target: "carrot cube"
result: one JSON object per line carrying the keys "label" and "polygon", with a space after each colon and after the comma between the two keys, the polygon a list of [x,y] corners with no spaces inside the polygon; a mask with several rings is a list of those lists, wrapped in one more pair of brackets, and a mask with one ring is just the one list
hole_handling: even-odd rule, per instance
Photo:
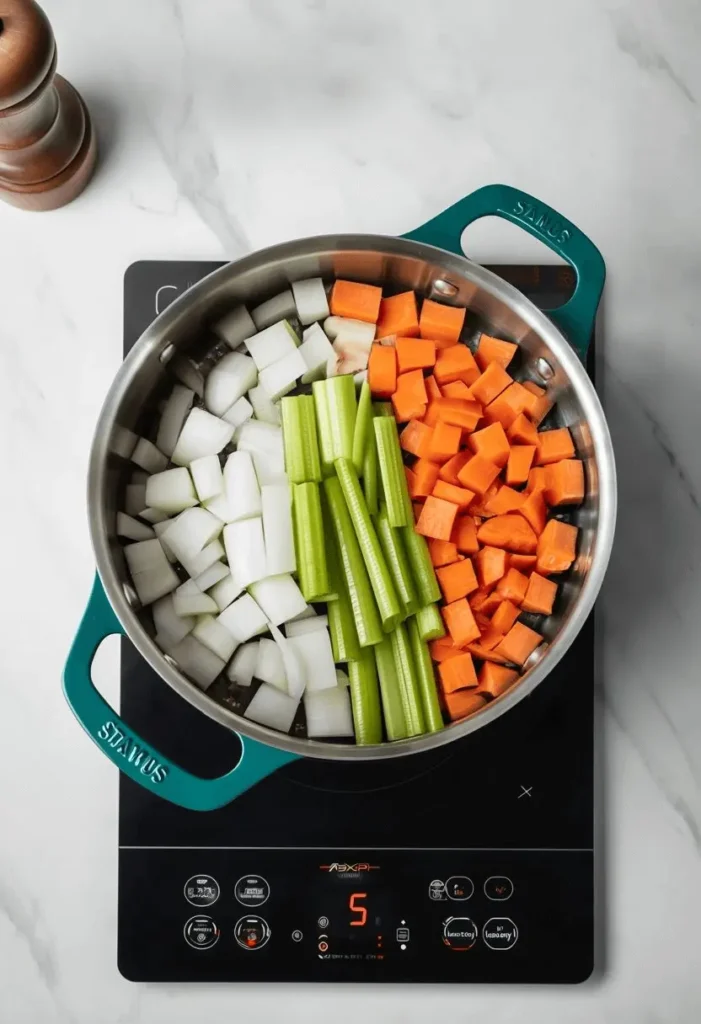
{"label": "carrot cube", "polygon": [[517,513],[498,515],[485,521],[478,529],[478,539],[481,543],[498,548],[503,548],[525,554],[531,554],[537,551],[538,540],[537,536],[527,520]]}
{"label": "carrot cube", "polygon": [[445,605],[442,609],[442,613],[446,627],[454,643],[458,647],[464,648],[469,643],[479,638],[480,631],[467,600],[464,597],[456,601]]}
{"label": "carrot cube", "polygon": [[465,652],[441,663],[438,670],[442,690],[444,694],[452,693],[458,690],[478,686],[478,681],[472,657],[469,653]]}
{"label": "carrot cube", "polygon": [[519,415],[523,413],[534,397],[517,381],[510,385],[485,408],[484,415],[488,422],[500,422],[505,429],[509,428]]}
{"label": "carrot cube", "polygon": [[569,430],[565,427],[556,429],[539,432],[536,456],[536,465],[540,466],[566,459],[572,459],[575,454],[575,448]]}
{"label": "carrot cube", "polygon": [[477,712],[486,705],[486,700],[484,696],[476,694],[475,690],[467,689],[463,689],[455,692],[444,695],[445,704],[449,718],[453,721],[457,721],[468,717]]}
{"label": "carrot cube", "polygon": [[493,483],[500,471],[497,465],[481,455],[477,454],[470,459],[457,474],[460,485],[478,494],[483,495]]}
{"label": "carrot cube", "polygon": [[397,359],[394,347],[372,344],[368,362],[368,382],[373,396],[380,398],[390,398],[396,389],[397,383]]}
{"label": "carrot cube", "polygon": [[435,361],[434,374],[437,381],[442,386],[459,380],[468,385],[472,384],[479,378],[479,371],[473,355],[466,345],[456,345],[439,351]]}
{"label": "carrot cube", "polygon": [[489,364],[496,363],[503,368],[507,367],[513,358],[518,348],[516,344],[492,337],[486,334],[481,334],[476,353],[477,362],[481,369],[485,371]]}
{"label": "carrot cube", "polygon": [[477,539],[477,528],[472,516],[461,516],[456,520],[451,540],[452,539],[459,551],[465,554],[475,554],[479,549],[479,543]]}
{"label": "carrot cube", "polygon": [[428,457],[434,461],[445,462],[459,451],[461,439],[461,428],[440,420],[435,425],[428,447]]}
{"label": "carrot cube", "polygon": [[453,542],[433,539],[428,539],[428,548],[432,564],[437,568],[454,563],[459,561],[460,557],[457,547]]}
{"label": "carrot cube", "polygon": [[470,453],[465,451],[461,451],[446,462],[441,465],[438,475],[440,480],[459,486],[460,482],[458,478],[458,473],[471,457]]}
{"label": "carrot cube", "polygon": [[529,579],[528,586],[522,604],[522,610],[538,614],[551,615],[557,591],[557,584],[553,581],[547,579],[533,571]]}
{"label": "carrot cube", "polygon": [[503,635],[507,633],[518,618],[520,610],[512,601],[505,599],[500,604],[492,617],[491,622],[492,628]]}
{"label": "carrot cube", "polygon": [[414,490],[413,497],[425,498],[432,494],[438,477],[439,465],[424,458],[419,458],[413,467],[414,477]]}
{"label": "carrot cube", "polygon": [[461,655],[463,651],[454,645],[451,637],[447,635],[429,642],[429,648],[433,662],[441,662]]}
{"label": "carrot cube", "polygon": [[382,296],[382,289],[377,286],[340,279],[335,281],[330,295],[330,310],[332,315],[375,323],[378,318]]}
{"label": "carrot cube", "polygon": [[484,501],[484,507],[491,515],[498,515],[507,513],[517,509],[525,502],[525,495],[517,491],[506,485],[502,485],[498,490],[495,495]]}
{"label": "carrot cube", "polygon": [[400,445],[402,449],[420,458],[427,458],[433,430],[423,422],[418,420],[410,420],[401,432],[400,437]]}
{"label": "carrot cube", "polygon": [[495,649],[496,653],[503,655],[509,661],[520,666],[524,664],[527,659],[540,644],[543,638],[540,634],[521,623],[517,622],[506,635],[502,641]]}
{"label": "carrot cube", "polygon": [[[439,417],[439,412],[437,404],[437,400],[431,400],[425,410],[422,421],[428,426],[433,428],[438,423]],[[426,378],[427,381],[432,378]]]}
{"label": "carrot cube", "polygon": [[546,525],[538,540],[536,569],[542,576],[565,571],[570,568],[575,559],[578,530],[576,526],[551,518]]}
{"label": "carrot cube", "polygon": [[485,545],[478,552],[475,558],[478,579],[481,587],[490,587],[505,575],[507,563],[507,552],[501,548]]}
{"label": "carrot cube", "polygon": [[519,677],[518,671],[485,661],[480,670],[478,681],[479,685],[476,694],[490,698],[498,697],[513,685]]}
{"label": "carrot cube", "polygon": [[436,575],[446,603],[452,603],[478,589],[478,582],[471,562],[469,558],[440,567],[436,569]]}
{"label": "carrot cube", "polygon": [[416,337],[419,333],[419,325],[416,298],[414,291],[408,291],[380,300],[379,315],[377,322],[377,337],[381,338],[391,335],[395,335],[399,337]]}
{"label": "carrot cube", "polygon": [[468,401],[472,401],[472,395],[467,384],[461,380],[456,380],[444,385],[440,390],[443,397],[461,399]]}
{"label": "carrot cube", "polygon": [[544,491],[546,485],[545,468],[541,467],[533,467],[529,473],[526,489],[527,492],[532,493],[535,491]]}
{"label": "carrot cube", "polygon": [[446,482],[439,479],[435,484],[432,492],[434,496],[455,503],[460,511],[466,510],[475,496],[474,492]]}
{"label": "carrot cube", "polygon": [[461,399],[441,398],[436,403],[439,418],[449,424],[456,425],[469,432],[473,431],[482,415],[482,407],[477,401],[465,401]]}
{"label": "carrot cube", "polygon": [[516,553],[511,553],[508,558],[508,564],[510,568],[514,568],[525,574],[529,573],[535,568],[536,560],[536,555],[524,555]]}
{"label": "carrot cube", "polygon": [[421,310],[419,324],[421,337],[445,342],[451,345],[457,343],[464,324],[466,309],[444,305],[429,299],[424,299]]}
{"label": "carrot cube", "polygon": [[510,446],[503,427],[500,423],[496,422],[470,435],[468,442],[470,448],[477,454],[490,461],[500,467],[504,467],[507,463],[510,451]]}
{"label": "carrot cube", "polygon": [[545,527],[547,518],[547,510],[544,498],[544,492],[540,490],[535,490],[528,495],[523,503],[517,510],[529,524],[537,536],[541,535]]}
{"label": "carrot cube", "polygon": [[539,436],[536,428],[524,413],[520,413],[507,429],[507,436],[513,445],[522,445],[537,446]]}
{"label": "carrot cube", "polygon": [[423,375],[420,370],[415,370],[402,374],[398,374],[396,390],[392,396],[392,402],[396,419],[400,422],[406,422],[411,419],[420,419],[423,415],[428,400]]}
{"label": "carrot cube", "polygon": [[416,527],[416,531],[424,536],[446,541],[450,541],[454,521],[458,511],[458,506],[441,498],[437,498],[431,495],[426,500],[421,511]]}
{"label": "carrot cube", "polygon": [[583,463],[576,459],[565,459],[558,462],[549,464],[545,468],[545,498],[549,505],[555,506],[580,503],[584,497],[584,478]]}
{"label": "carrot cube", "polygon": [[506,479],[507,485],[526,484],[532,463],[536,450],[536,445],[522,445],[515,445],[511,447],[506,469]]}
{"label": "carrot cube", "polygon": [[480,614],[487,617],[487,622],[489,622],[488,616],[493,614],[503,599],[499,595],[484,587],[480,587],[478,591],[469,596],[468,602],[476,615]]}
{"label": "carrot cube", "polygon": [[503,599],[517,605],[521,604],[527,591],[529,579],[515,568],[511,566],[503,577],[498,583],[496,589],[496,593]]}
{"label": "carrot cube", "polygon": [[411,370],[429,368],[433,366],[436,361],[436,350],[434,341],[405,337],[397,337],[395,343],[399,372],[403,373]]}
{"label": "carrot cube", "polygon": [[497,396],[513,383],[511,376],[497,363],[490,363],[474,383],[470,385],[470,391],[473,397],[485,406],[492,402]]}
{"label": "carrot cube", "polygon": [[429,403],[429,404],[443,397],[442,391],[434,377],[432,375],[424,379]]}
{"label": "carrot cube", "polygon": [[553,405],[545,390],[534,383],[526,380],[522,385],[533,394],[537,397],[537,402],[533,408],[529,411],[529,416],[534,424],[539,425],[551,409]]}

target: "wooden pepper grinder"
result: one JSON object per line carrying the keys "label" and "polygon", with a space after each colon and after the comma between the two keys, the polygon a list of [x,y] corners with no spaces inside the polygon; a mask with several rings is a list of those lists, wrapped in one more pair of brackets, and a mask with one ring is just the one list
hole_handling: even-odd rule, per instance
{"label": "wooden pepper grinder", "polygon": [[32,0],[0,0],[0,199],[20,208],[37,211],[55,209],[69,202],[83,190],[94,169],[96,154],[95,135],[88,111],[81,97],[68,81],[56,74],[56,45],[51,26],[42,9]]}

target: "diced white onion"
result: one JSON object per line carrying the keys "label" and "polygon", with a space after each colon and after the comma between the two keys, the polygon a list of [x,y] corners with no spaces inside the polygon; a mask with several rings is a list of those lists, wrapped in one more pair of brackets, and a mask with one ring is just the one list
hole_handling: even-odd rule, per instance
{"label": "diced white onion", "polygon": [[314,692],[307,689],[304,696],[304,704],[307,727],[307,735],[311,738],[336,737],[352,737],[354,733],[351,704],[348,688],[343,687]]}
{"label": "diced white onion", "polygon": [[117,512],[116,521],[116,529],[117,535],[135,541],[141,541],[150,539],[155,537],[155,531],[150,527],[128,515],[121,512]]}
{"label": "diced white onion", "polygon": [[230,632],[226,629],[211,615],[202,615],[197,621],[191,635],[225,662],[229,660],[235,651],[237,644]]}
{"label": "diced white onion", "polygon": [[297,351],[299,340],[297,334],[287,320],[280,320],[247,340],[247,347],[259,372],[269,367],[283,359],[289,354]]}
{"label": "diced white onion", "polygon": [[273,403],[265,390],[259,384],[248,392],[248,398],[253,408],[255,417],[261,421],[276,425],[281,425],[281,416],[279,406]]}
{"label": "diced white onion", "polygon": [[169,458],[171,457],[186,418],[192,406],[194,398],[194,391],[177,383],[166,402],[160,420],[156,441],[157,447]]}
{"label": "diced white onion", "polygon": [[176,662],[182,671],[205,691],[221,673],[225,666],[225,662],[214,653],[192,636],[188,635],[182,641],[167,652]]}
{"label": "diced white onion", "polygon": [[263,637],[258,643],[258,655],[254,675],[257,679],[270,684],[287,693],[286,674],[281,651],[275,642]]}
{"label": "diced white onion", "polygon": [[205,508],[220,519],[225,523],[233,521],[235,514],[229,503],[225,491],[204,503]]}
{"label": "diced white onion", "polygon": [[145,507],[138,514],[140,518],[154,525],[160,523],[167,521],[169,517],[167,513],[161,510],[153,508]]}
{"label": "diced white onion", "polygon": [[249,594],[244,594],[231,604],[219,615],[217,620],[223,627],[227,629],[238,643],[243,643],[251,638],[267,631],[268,623],[261,609]]}
{"label": "diced white onion", "polygon": [[178,585],[179,579],[169,563],[157,538],[139,541],[124,548],[125,558],[139,599],[144,606],[150,604],[174,590]]}
{"label": "diced white onion", "polygon": [[184,567],[189,575],[196,576],[207,568],[212,562],[202,567],[195,563],[196,556],[220,535],[223,527],[222,521],[205,509],[197,507],[186,510],[173,520],[163,537],[177,559]]}
{"label": "diced white onion", "polygon": [[229,509],[228,521],[232,522],[260,516],[262,510],[260,489],[250,453],[245,450],[239,450],[228,456],[223,472],[224,488]]}
{"label": "diced white onion", "polygon": [[248,719],[282,732],[288,732],[292,725],[300,701],[291,697],[267,683],[262,683],[254,696],[243,715]]}
{"label": "diced white onion", "polygon": [[321,690],[337,686],[336,671],[329,634],[327,630],[318,630],[313,632],[293,637],[288,637],[288,642],[299,655],[302,661],[306,678],[306,690]]}
{"label": "diced white onion", "polygon": [[146,507],[146,483],[133,483],[127,485],[125,489],[125,509],[126,513],[133,516],[138,515],[142,508]]}
{"label": "diced white onion", "polygon": [[155,602],[152,606],[152,614],[157,635],[156,640],[159,645],[168,648],[174,646],[193,630],[195,623],[195,618],[191,616],[178,616],[175,610],[173,593],[170,593]]}
{"label": "diced white onion", "polygon": [[256,332],[256,326],[245,306],[241,305],[232,310],[212,325],[212,331],[232,349],[238,348],[245,340]]}
{"label": "diced white onion", "polygon": [[306,677],[302,660],[281,632],[278,627],[271,623],[270,630],[274,640],[281,652],[286,675],[288,693],[298,700],[304,692],[306,685]]}
{"label": "diced white onion", "polygon": [[229,443],[233,435],[234,427],[217,417],[202,409],[193,408],[189,414],[181,433],[172,456],[172,461],[178,466],[186,466],[196,459],[206,455],[217,454]]}
{"label": "diced white onion", "polygon": [[288,621],[293,622],[301,621],[305,619],[317,617],[317,613],[312,605],[308,605],[304,612],[301,613]]}
{"label": "diced white onion", "polygon": [[206,571],[212,565],[225,557],[225,551],[220,539],[216,539],[208,544],[196,555],[188,562],[189,570],[194,578],[198,577]]}
{"label": "diced white onion", "polygon": [[216,604],[211,597],[201,591],[193,580],[187,580],[176,589],[173,595],[174,609],[177,616],[189,616],[205,614],[212,614],[217,612]]}
{"label": "diced white onion", "polygon": [[329,308],[324,284],[321,276],[292,283],[292,290],[298,316],[301,323],[305,325],[324,319],[329,316]]}
{"label": "diced white onion", "polygon": [[164,557],[163,550],[158,539],[152,538],[125,546],[123,550],[130,573],[134,575],[162,565]]}
{"label": "diced white onion", "polygon": [[162,522],[154,524],[154,531],[160,542],[167,559],[170,563],[178,561],[175,555],[163,539],[163,534],[168,528],[171,522],[171,519],[167,519]]}
{"label": "diced white onion", "polygon": [[212,587],[209,593],[215,602],[219,611],[224,611],[242,592],[242,588],[239,587],[229,572],[228,574]]}
{"label": "diced white onion", "polygon": [[144,488],[144,499],[142,507],[147,506],[168,513],[176,513],[192,507],[197,504],[197,497],[188,468],[182,467],[163,471],[150,476]]}
{"label": "diced white onion", "polygon": [[222,418],[236,428],[240,426],[253,416],[253,407],[245,396],[238,399],[227,411],[222,414]]}
{"label": "diced white onion", "polygon": [[262,579],[250,585],[250,592],[253,597],[269,621],[278,626],[306,609],[306,602],[293,578],[289,575],[279,575]]}
{"label": "diced white onion", "polygon": [[193,461],[190,465],[190,471],[199,500],[203,503],[223,493],[223,475],[218,455],[208,455]]}
{"label": "diced white onion", "polygon": [[249,687],[252,681],[257,663],[258,647],[260,641],[254,641],[240,646],[236,651],[226,670],[226,675],[229,680],[240,686]]}
{"label": "diced white onion", "polygon": [[256,384],[257,376],[256,366],[250,357],[240,352],[230,352],[214,365],[206,380],[205,387],[205,405],[207,410],[219,418],[252,387]]}
{"label": "diced white onion", "polygon": [[259,517],[227,524],[224,528],[224,544],[231,573],[236,583],[243,588],[264,578],[267,571],[262,521]]}
{"label": "diced white onion", "polygon": [[273,402],[274,401],[290,392],[296,385],[297,380],[303,376],[307,370],[306,364],[299,350],[295,349],[284,357],[261,371],[259,377],[260,384],[268,394]]}
{"label": "diced white onion", "polygon": [[328,629],[328,617],[325,615],[317,615],[313,617],[298,618],[292,621],[287,622],[285,628],[286,636],[289,638],[315,632],[315,631]]}
{"label": "diced white onion", "polygon": [[[260,457],[261,464],[270,467],[270,472],[279,475],[284,474],[284,451],[282,431],[281,427],[258,421],[248,421],[240,428],[237,440],[237,451],[249,451],[254,457],[254,464],[258,473],[258,466],[256,457]],[[261,481],[259,476],[259,483],[274,481]]]}
{"label": "diced white onion", "polygon": [[252,317],[259,332],[280,320],[286,319],[296,313],[296,307],[291,289],[287,289],[272,298],[262,303],[252,310]]}
{"label": "diced white onion", "polygon": [[127,428],[116,424],[113,428],[109,444],[109,451],[126,459],[130,459],[139,437],[133,432]]}
{"label": "diced white onion", "polygon": [[325,377],[327,364],[334,356],[334,350],[327,336],[317,322],[304,331],[303,338],[299,351],[306,365],[306,372],[301,376],[302,383],[309,383],[315,380]]}
{"label": "diced white onion", "polygon": [[354,319],[332,316],[324,321],[324,329],[329,339],[356,342],[369,347],[374,339],[377,325]]}
{"label": "diced white onion", "polygon": [[266,574],[272,576],[296,572],[296,560],[293,531],[291,489],[288,483],[262,485],[260,490],[261,498],[263,527],[266,552]]}
{"label": "diced white onion", "polygon": [[157,473],[165,469],[168,463],[167,457],[151,442],[144,438],[139,438],[130,459],[148,473]]}
{"label": "diced white onion", "polygon": [[221,580],[230,575],[228,567],[222,561],[216,561],[193,580],[201,591],[207,591],[214,586]]}

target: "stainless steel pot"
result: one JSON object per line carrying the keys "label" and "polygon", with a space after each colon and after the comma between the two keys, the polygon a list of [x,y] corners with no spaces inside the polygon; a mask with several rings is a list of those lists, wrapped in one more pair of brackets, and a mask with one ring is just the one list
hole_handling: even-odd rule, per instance
{"label": "stainless steel pot", "polygon": [[[581,362],[590,334],[604,282],[604,261],[590,240],[558,213],[516,189],[494,185],[478,190],[404,238],[369,235],[331,235],[289,242],[252,254],[211,274],[171,304],[140,338],[119,370],[99,417],[90,460],[88,499],[91,533],[98,571],[90,601],[65,667],[64,690],[73,710],[93,740],[129,777],[172,801],[198,810],[221,806],[283,764],[299,756],[352,760],[404,756],[457,740],[488,724],[532,692],[564,655],[590,613],[606,570],[613,539],[616,509],[615,465],[610,437],[600,403]],[[134,467],[120,452],[129,431],[148,435],[158,403],[172,382],[167,363],[181,354],[201,354],[212,342],[206,327],[235,304],[260,302],[296,280],[316,275],[347,277],[417,292],[469,308],[486,332],[517,341],[521,350],[521,375],[548,385],[555,395],[559,420],[570,428],[585,469],[588,493],[574,520],[580,528],[578,557],[561,590],[558,614],[546,621],[546,641],[517,685],[473,716],[435,733],[390,744],[359,747],[284,735],[245,719],[200,690],[153,643],[150,616],[139,613],[115,530],[116,511],[121,507],[125,478]],[[202,712],[242,736],[243,754],[235,769],[217,780],[198,779],[171,763],[125,725],[92,685],[89,667],[102,638],[114,632],[126,634],[142,656],[167,684]],[[574,295],[566,305],[546,316],[513,286],[463,256],[460,236],[469,223],[485,215],[498,215],[524,228],[570,262],[578,276]]]}

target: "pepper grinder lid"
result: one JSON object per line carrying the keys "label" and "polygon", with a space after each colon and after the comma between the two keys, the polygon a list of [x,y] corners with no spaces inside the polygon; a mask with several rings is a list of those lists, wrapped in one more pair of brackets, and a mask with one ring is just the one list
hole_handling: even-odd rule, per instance
{"label": "pepper grinder lid", "polygon": [[55,40],[50,23],[43,10],[31,0],[0,0],[0,110],[5,110],[20,103],[36,91],[51,72],[55,63],[56,51]]}

